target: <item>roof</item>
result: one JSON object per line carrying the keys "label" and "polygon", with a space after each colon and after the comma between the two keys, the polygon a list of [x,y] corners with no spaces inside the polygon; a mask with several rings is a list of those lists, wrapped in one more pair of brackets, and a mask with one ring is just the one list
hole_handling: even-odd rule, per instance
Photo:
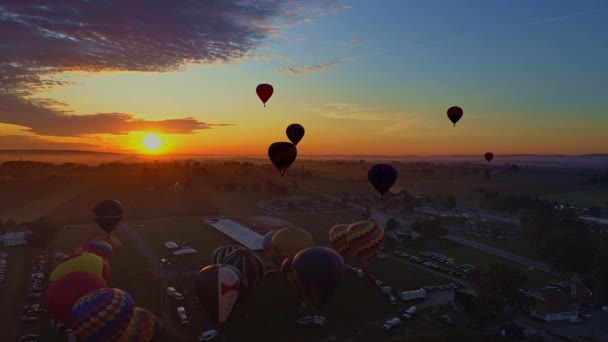
{"label": "roof", "polygon": [[578,218],[582,220],[589,221],[600,224],[604,225],[608,225],[608,219],[604,218],[600,218],[588,216],[579,216]]}
{"label": "roof", "polygon": [[539,314],[544,315],[554,314],[577,311],[577,303],[569,298],[569,294],[556,288],[548,287],[539,290],[533,294],[531,296],[535,302],[535,309]]}
{"label": "roof", "polygon": [[259,250],[263,249],[262,244],[263,236],[252,230],[240,224],[229,219],[222,218],[216,222],[211,225],[215,228],[249,249],[254,250]]}

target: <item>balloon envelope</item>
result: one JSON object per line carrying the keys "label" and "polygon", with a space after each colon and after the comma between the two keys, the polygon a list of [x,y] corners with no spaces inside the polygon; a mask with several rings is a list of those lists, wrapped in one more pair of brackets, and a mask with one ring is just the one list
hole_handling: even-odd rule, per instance
{"label": "balloon envelope", "polygon": [[296,145],[300,142],[303,137],[305,132],[304,127],[299,124],[296,123],[289,125],[286,130],[286,132],[287,136],[291,142],[295,145]]}
{"label": "balloon envelope", "polygon": [[397,170],[392,166],[388,164],[376,164],[369,169],[368,174],[368,179],[369,181],[380,195],[383,197],[386,193],[393,185],[397,179]]}
{"label": "balloon envelope", "polygon": [[349,225],[347,224],[338,224],[334,226],[329,230],[329,241],[333,248],[335,250],[339,253],[344,257],[348,255],[349,251],[347,236],[347,232]]}
{"label": "balloon envelope", "polygon": [[323,247],[312,247],[299,252],[293,259],[292,266],[295,280],[299,288],[307,298],[309,298],[313,304],[319,308],[323,307],[328,300],[341,283],[343,279],[344,271],[344,262],[341,256],[335,251],[329,248]]}
{"label": "balloon envelope", "polygon": [[282,176],[284,173],[295,160],[297,156],[297,149],[295,145],[289,142],[275,142],[270,145],[268,149],[268,155],[270,159],[273,164],[281,173]]}
{"label": "balloon envelope", "polygon": [[144,342],[153,341],[164,333],[164,326],[162,321],[150,311],[140,307],[135,307],[132,318],[128,326],[121,336],[118,342]]}
{"label": "balloon envelope", "polygon": [[93,239],[95,241],[100,241],[105,242],[111,245],[113,249],[113,252],[117,250],[121,245],[121,244],[120,240],[113,236],[103,235],[105,236],[99,236]]}
{"label": "balloon envelope", "polygon": [[121,203],[115,200],[102,200],[96,204],[93,210],[95,222],[105,231],[109,234],[113,231],[115,227],[119,224],[122,219],[124,211]]}
{"label": "balloon envelope", "polygon": [[272,253],[272,239],[278,230],[273,230],[268,232],[264,235],[262,244],[263,248],[264,251],[267,256],[272,258],[271,251]]}
{"label": "balloon envelope", "polygon": [[259,84],[256,88],[256,92],[261,101],[265,104],[270,98],[271,97],[273,93],[273,89],[272,85],[268,84]]}
{"label": "balloon envelope", "polygon": [[447,111],[447,115],[450,120],[453,124],[455,127],[455,125],[460,119],[463,115],[463,111],[460,107],[456,106],[452,106],[454,107],[450,107]]}
{"label": "balloon envelope", "polygon": [[486,152],[484,155],[485,160],[489,163],[493,158],[494,156],[495,155],[491,152]]}
{"label": "balloon envelope", "polygon": [[72,329],[71,318],[72,308],[81,296],[95,290],[107,287],[107,283],[104,279],[93,273],[87,272],[80,272],[78,271],[67,274],[49,285],[44,294],[44,305],[48,316]]}
{"label": "balloon envelope", "polygon": [[252,290],[258,286],[262,279],[264,274],[264,264],[261,258],[253,251],[246,249],[242,249],[240,250],[236,250],[226,256],[222,262],[224,264],[230,265],[238,269],[241,275],[241,287],[239,295],[239,298],[243,298],[249,294]]}
{"label": "balloon envelope", "polygon": [[313,246],[313,240],[311,235],[305,229],[294,227],[287,227],[280,230],[273,236],[272,242],[273,256],[281,263],[286,258],[292,257],[302,250]]}
{"label": "balloon envelope", "polygon": [[211,320],[220,325],[224,324],[228,318],[238,298],[240,290],[240,272],[232,266],[220,264],[214,264],[206,267],[200,270],[195,279],[194,284],[195,290],[201,305],[207,312]]}
{"label": "balloon envelope", "polygon": [[89,253],[74,253],[58,261],[54,266],[49,277],[49,282],[51,283],[58,280],[62,277],[73,272],[90,272],[103,278],[108,283],[111,273],[110,266],[104,259],[96,255]]}
{"label": "balloon envelope", "polygon": [[73,307],[71,317],[75,334],[81,339],[85,341],[102,341],[113,342],[118,340],[130,324],[134,311],[134,304],[130,295],[124,291],[114,288],[105,288],[90,292],[81,297]]}
{"label": "balloon envelope", "polygon": [[98,240],[90,240],[82,242],[76,249],[75,253],[89,253],[94,254],[103,258],[104,260],[108,261],[112,258],[113,249],[111,245],[107,242]]}
{"label": "balloon envelope", "polygon": [[378,223],[367,220],[353,222],[347,230],[347,239],[351,254],[356,256],[364,263],[379,252],[383,244],[384,238],[384,229]]}
{"label": "balloon envelope", "polygon": [[243,247],[239,245],[225,245],[217,248],[211,253],[211,264],[218,264],[222,263],[225,257],[231,253],[236,250],[243,249]]}

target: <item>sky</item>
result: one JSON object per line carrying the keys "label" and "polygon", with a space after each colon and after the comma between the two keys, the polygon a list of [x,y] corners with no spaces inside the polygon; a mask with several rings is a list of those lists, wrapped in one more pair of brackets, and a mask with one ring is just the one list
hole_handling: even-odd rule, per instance
{"label": "sky", "polygon": [[[289,124],[300,123],[306,130],[297,152],[306,155],[482,155],[489,150],[497,154],[575,154],[608,153],[608,125],[606,87],[608,76],[608,3],[604,0],[465,0],[352,0],[259,0],[171,0],[42,1],[0,0],[0,149],[72,149],[115,152],[236,155],[265,155],[271,142],[288,140],[284,131]],[[272,83],[275,92],[264,107],[254,90],[259,83]],[[448,107],[463,107],[464,115],[454,127],[445,114]],[[153,133],[160,141],[160,148],[151,152],[141,143]]]}

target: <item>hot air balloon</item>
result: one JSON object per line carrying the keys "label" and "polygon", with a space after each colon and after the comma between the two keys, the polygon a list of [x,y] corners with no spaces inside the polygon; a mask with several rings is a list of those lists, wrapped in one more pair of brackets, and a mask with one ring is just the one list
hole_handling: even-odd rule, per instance
{"label": "hot air balloon", "polygon": [[83,241],[76,249],[74,253],[89,253],[97,255],[101,257],[108,262],[111,259],[113,250],[111,245],[107,242],[96,240]]}
{"label": "hot air balloon", "polygon": [[341,254],[342,257],[346,257],[349,252],[349,248],[347,238],[347,230],[349,226],[348,224],[338,224],[334,226],[329,230],[329,241],[332,246],[337,252]]}
{"label": "hot air balloon", "polygon": [[72,309],[71,318],[75,333],[82,341],[98,341],[111,342],[118,341],[121,336],[129,325],[134,313],[134,303],[130,295],[122,290],[114,288],[106,288],[92,291],[81,297],[76,303]]}
{"label": "hot air balloon", "polygon": [[295,145],[296,145],[300,142],[303,137],[305,132],[304,127],[299,124],[295,123],[290,125],[289,125],[286,130],[287,137],[288,137],[291,142]]}
{"label": "hot air balloon", "polygon": [[80,297],[94,290],[105,288],[107,287],[107,283],[104,279],[93,273],[89,272],[82,272],[76,271],[62,277],[49,285],[44,294],[44,306],[47,312],[48,316],[69,328],[72,328],[71,319],[72,308],[76,303]]}
{"label": "hot air balloon", "polygon": [[347,229],[347,238],[350,254],[358,257],[364,265],[371,257],[377,254],[383,245],[384,237],[384,229],[378,223],[367,220],[353,222]]}
{"label": "hot air balloon", "polygon": [[63,258],[54,265],[49,277],[49,282],[51,283],[58,280],[64,276],[73,272],[90,272],[103,278],[108,283],[111,273],[110,266],[104,259],[96,255],[89,253],[75,253]]}
{"label": "hot air balloon", "polygon": [[268,155],[271,161],[276,168],[281,172],[281,176],[284,176],[284,173],[295,160],[297,156],[297,149],[295,145],[289,142],[275,142],[270,145],[268,151]]}
{"label": "hot air balloon", "polygon": [[301,289],[297,285],[294,277],[293,268],[293,257],[284,259],[282,263],[280,269],[281,274],[283,279],[287,284],[291,288],[295,290],[297,297],[301,300],[304,296]]}
{"label": "hot air balloon", "polygon": [[485,160],[489,163],[493,158],[494,156],[495,155],[491,152],[486,152],[484,155]]}
{"label": "hot air balloon", "polygon": [[447,111],[447,115],[448,117],[455,127],[455,124],[460,120],[463,115],[463,111],[460,107],[456,106],[452,106],[454,107],[450,107]]}
{"label": "hot air balloon", "polygon": [[261,101],[264,103],[264,108],[266,103],[269,100],[273,93],[273,89],[272,85],[268,84],[259,84],[256,88],[256,92]]}
{"label": "hot air balloon", "polygon": [[140,307],[135,307],[134,309],[133,316],[128,326],[121,336],[118,342],[146,342],[153,341],[164,333],[164,326],[162,321],[158,317],[148,310]]}
{"label": "hot air balloon", "polygon": [[211,264],[221,264],[226,256],[236,250],[243,249],[243,247],[239,245],[225,245],[217,248],[211,253]]}
{"label": "hot air balloon", "polygon": [[95,222],[109,235],[121,221],[124,212],[121,203],[115,200],[102,200],[96,204],[93,210]]}
{"label": "hot air balloon", "polygon": [[207,312],[211,320],[218,324],[220,328],[227,320],[238,298],[241,289],[240,282],[240,272],[235,267],[228,265],[216,264],[205,267],[199,271],[194,282],[194,287],[200,303]]}
{"label": "hot air balloon", "polygon": [[99,236],[93,239],[95,241],[100,241],[105,242],[111,245],[113,249],[113,252],[117,250],[121,245],[121,244],[120,240],[113,236],[103,235],[105,236]]}
{"label": "hot air balloon", "polygon": [[292,266],[295,280],[299,288],[308,299],[319,309],[323,307],[334,292],[342,282],[344,273],[344,262],[341,256],[335,251],[329,248],[323,247],[312,247],[299,252],[293,259]]}
{"label": "hot air balloon", "polygon": [[267,256],[272,258],[271,251],[272,253],[272,239],[274,235],[278,230],[273,230],[266,233],[263,238],[262,245],[264,251]]}
{"label": "hot air balloon", "polygon": [[381,195],[381,199],[395,182],[397,178],[397,170],[392,166],[388,164],[376,164],[369,169],[368,174],[368,179],[369,181],[380,195]]}
{"label": "hot air balloon", "polygon": [[313,240],[311,235],[305,229],[294,227],[287,227],[278,231],[274,236],[272,240],[272,244],[273,256],[276,258],[280,265],[285,258],[294,257],[299,251],[313,246]]}
{"label": "hot air balloon", "polygon": [[246,249],[242,249],[240,250],[236,250],[225,257],[222,263],[235,267],[240,271],[241,277],[241,287],[239,295],[240,299],[245,298],[252,290],[258,286],[262,279],[264,274],[264,264],[261,258],[253,251]]}

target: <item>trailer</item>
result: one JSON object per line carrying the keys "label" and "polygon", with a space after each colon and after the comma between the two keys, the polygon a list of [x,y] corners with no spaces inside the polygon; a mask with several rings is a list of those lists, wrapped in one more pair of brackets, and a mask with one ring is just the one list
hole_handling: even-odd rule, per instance
{"label": "trailer", "polygon": [[426,291],[423,289],[419,289],[417,290],[405,291],[400,293],[399,296],[401,300],[406,301],[418,299],[424,299],[426,296]]}

